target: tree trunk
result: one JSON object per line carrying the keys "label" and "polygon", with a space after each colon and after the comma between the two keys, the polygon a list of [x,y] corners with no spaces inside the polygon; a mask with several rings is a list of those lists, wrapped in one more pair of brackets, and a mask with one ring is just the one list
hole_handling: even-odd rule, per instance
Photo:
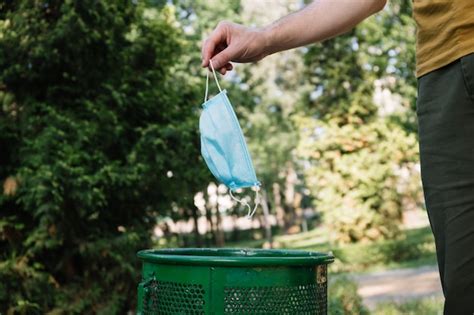
{"label": "tree trunk", "polygon": [[284,195],[285,199],[284,203],[286,228],[288,229],[290,228],[295,231],[301,227],[294,225],[298,225],[297,220],[297,215],[295,212],[296,206],[295,208],[296,194],[295,188],[298,179],[297,174],[291,162],[287,162],[287,166],[285,182],[285,190]]}
{"label": "tree trunk", "polygon": [[[296,224],[301,227],[301,230],[304,231],[305,229],[303,226],[304,217],[303,216],[303,210],[301,206],[302,202],[303,195],[301,193],[297,192],[296,191],[295,195],[293,207],[294,207],[295,219],[295,224]],[[307,232],[307,228],[306,226],[306,230]]]}
{"label": "tree trunk", "polygon": [[225,244],[225,237],[224,232],[222,228],[222,218],[219,210],[217,207],[216,212],[216,222],[215,226],[216,232],[215,236],[216,238],[216,246],[221,247],[223,247]]}
{"label": "tree trunk", "polygon": [[[208,222],[208,228],[206,232],[206,240],[210,240],[214,242],[212,243],[215,243],[214,225],[212,217],[212,208],[206,207],[206,218]],[[211,242],[207,241],[207,247],[210,247],[210,243]]]}
{"label": "tree trunk", "polygon": [[285,212],[282,206],[281,197],[281,191],[279,183],[273,183],[272,187],[273,189],[274,204],[276,215],[277,222],[280,227],[286,227],[285,218]]}
{"label": "tree trunk", "polygon": [[195,206],[193,204],[192,209],[192,214],[194,226],[194,230],[195,240],[196,247],[202,247],[202,241],[201,236],[199,232],[198,220],[199,218],[199,209]]}
{"label": "tree trunk", "polygon": [[236,242],[239,241],[240,237],[240,231],[237,224],[238,216],[234,215],[232,215],[233,225],[232,238],[232,242]]}
{"label": "tree trunk", "polygon": [[273,247],[273,241],[271,227],[269,220],[269,210],[268,203],[267,194],[265,190],[262,190],[262,199],[261,203],[264,216],[263,217],[263,225],[265,230],[265,234],[269,249]]}

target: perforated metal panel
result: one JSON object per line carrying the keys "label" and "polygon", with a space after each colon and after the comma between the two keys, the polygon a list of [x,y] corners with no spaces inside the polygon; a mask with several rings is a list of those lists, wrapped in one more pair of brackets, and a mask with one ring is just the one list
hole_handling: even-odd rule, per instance
{"label": "perforated metal panel", "polygon": [[198,315],[205,314],[204,309],[205,302],[204,297],[205,292],[202,285],[196,284],[183,284],[181,283],[152,280],[144,287],[144,297],[143,314],[156,315],[176,315],[174,314]]}
{"label": "perforated metal panel", "polygon": [[319,314],[324,315],[327,313],[327,270],[326,266],[318,266],[317,275],[317,283],[305,285],[262,287],[257,286],[251,287],[225,287],[225,303],[224,314],[257,314],[302,315],[306,314],[311,315]]}
{"label": "perforated metal panel", "polygon": [[303,285],[292,287],[262,287],[240,288],[226,288],[225,293],[225,305],[224,314],[279,314],[283,315],[306,314],[326,314],[327,305],[326,298],[326,285],[309,284],[311,285]]}

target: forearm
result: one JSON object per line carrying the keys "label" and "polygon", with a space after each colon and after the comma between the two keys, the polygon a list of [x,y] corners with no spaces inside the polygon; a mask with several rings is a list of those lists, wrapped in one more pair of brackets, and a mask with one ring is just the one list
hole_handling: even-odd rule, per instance
{"label": "forearm", "polygon": [[386,0],[316,0],[303,9],[287,16],[268,26],[263,29],[266,54],[271,54],[276,52],[298,47],[328,39],[347,32],[360,22],[369,16],[383,9]]}
{"label": "forearm", "polygon": [[204,43],[202,49],[202,67],[208,67],[212,57],[213,66],[223,74],[232,69],[231,62],[255,62],[270,54],[324,40],[346,32],[364,19],[378,11],[384,7],[386,0],[316,0],[300,11],[287,16],[269,26],[262,29],[254,29],[230,22],[220,22],[216,28]]}

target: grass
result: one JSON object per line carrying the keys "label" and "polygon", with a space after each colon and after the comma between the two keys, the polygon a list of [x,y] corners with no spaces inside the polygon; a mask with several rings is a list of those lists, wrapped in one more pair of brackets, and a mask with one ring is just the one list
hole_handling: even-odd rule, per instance
{"label": "grass", "polygon": [[[360,243],[340,245],[329,242],[328,231],[322,228],[303,233],[292,235],[276,236],[274,240],[278,247],[282,248],[308,250],[326,252],[331,251],[336,258],[334,263],[330,266],[332,273],[351,272],[370,272],[385,269],[416,267],[426,265],[432,265],[436,264],[435,250],[434,240],[429,226],[415,229],[401,231],[397,239],[393,240],[384,240],[368,243]],[[264,240],[255,240],[230,244],[230,247],[237,247],[256,248],[260,247],[264,244]]]}
{"label": "grass", "polygon": [[330,280],[328,288],[328,314],[335,315],[437,315],[442,313],[444,299],[441,297],[431,297],[419,298],[412,300],[401,302],[391,301],[381,302],[376,305],[374,309],[370,309],[365,306],[361,297],[357,292],[358,289],[355,281],[346,275],[342,275]]}
{"label": "grass", "polygon": [[443,312],[443,307],[444,299],[440,297],[430,297],[426,298],[418,299],[403,303],[386,302],[378,304],[373,312],[370,313],[373,315],[441,315]]}

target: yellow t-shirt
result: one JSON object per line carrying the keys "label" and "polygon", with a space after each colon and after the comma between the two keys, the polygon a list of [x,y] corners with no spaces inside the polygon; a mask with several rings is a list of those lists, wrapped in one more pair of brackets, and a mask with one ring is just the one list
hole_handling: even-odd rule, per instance
{"label": "yellow t-shirt", "polygon": [[417,77],[421,76],[446,65],[466,55],[474,52],[474,0],[413,0],[413,13],[417,26],[417,51],[416,55],[417,59],[416,72]]}

